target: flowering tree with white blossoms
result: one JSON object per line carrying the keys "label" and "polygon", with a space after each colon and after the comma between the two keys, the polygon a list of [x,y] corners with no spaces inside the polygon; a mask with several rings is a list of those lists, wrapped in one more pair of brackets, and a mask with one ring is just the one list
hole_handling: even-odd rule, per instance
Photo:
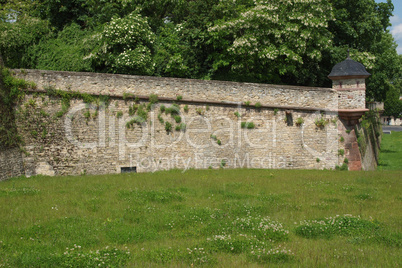
{"label": "flowering tree with white blossoms", "polygon": [[208,29],[216,40],[224,39],[230,42],[220,42],[220,44],[230,44],[223,49],[223,55],[215,65],[217,68],[229,65],[233,72],[241,74],[248,73],[267,76],[258,80],[272,81],[275,76],[298,72],[303,63],[310,61],[321,61],[322,51],[331,46],[331,35],[328,29],[328,22],[333,19],[331,5],[325,0],[255,0],[252,7],[247,8],[234,18],[217,22]]}
{"label": "flowering tree with white blossoms", "polygon": [[89,57],[95,61],[96,65],[101,66],[108,72],[118,73],[137,74],[151,75],[154,70],[154,66],[152,56],[152,52],[155,36],[148,24],[147,19],[142,17],[139,13],[135,11],[123,18],[113,18],[110,22],[105,25],[103,30],[99,37],[100,44]]}

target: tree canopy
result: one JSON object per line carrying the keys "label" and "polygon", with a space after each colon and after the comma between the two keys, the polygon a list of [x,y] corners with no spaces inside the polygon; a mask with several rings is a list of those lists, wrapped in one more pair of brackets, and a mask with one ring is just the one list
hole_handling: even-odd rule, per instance
{"label": "tree canopy", "polygon": [[395,42],[388,30],[393,10],[393,2],[377,3],[373,0],[168,0],[153,1],[149,0],[7,0],[0,0],[0,51],[7,67],[78,71],[105,72],[177,77],[316,86],[330,86],[331,82],[327,77],[334,65],[346,58],[347,50],[351,49],[351,57],[364,64],[372,75],[367,82],[367,100],[385,101],[390,90],[400,92],[402,83],[401,56],[397,55]]}

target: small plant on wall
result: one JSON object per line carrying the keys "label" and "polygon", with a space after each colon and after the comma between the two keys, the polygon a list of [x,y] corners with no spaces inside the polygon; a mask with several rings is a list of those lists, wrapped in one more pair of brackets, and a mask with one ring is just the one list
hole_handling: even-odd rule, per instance
{"label": "small plant on wall", "polygon": [[170,122],[166,121],[165,124],[165,128],[166,132],[171,132],[172,130],[172,124]]}
{"label": "small plant on wall", "polygon": [[116,114],[117,119],[118,118],[121,118],[123,116],[123,112],[122,111],[118,111]]}
{"label": "small plant on wall", "polygon": [[196,111],[197,114],[200,115],[204,115],[205,112],[203,112],[205,111],[200,108],[197,108]]}
{"label": "small plant on wall", "polygon": [[327,119],[326,120],[322,114],[321,116],[318,120],[318,117],[315,121],[315,125],[320,128],[324,128],[328,123],[329,121]]}
{"label": "small plant on wall", "polygon": [[253,129],[255,128],[255,124],[252,122],[241,122],[241,128]]}
{"label": "small plant on wall", "polygon": [[186,129],[186,124],[182,123],[181,124],[176,126],[175,129],[177,131],[185,131]]}
{"label": "small plant on wall", "polygon": [[220,165],[221,168],[224,168],[225,167],[227,162],[226,161],[225,159],[222,159]]}
{"label": "small plant on wall", "polygon": [[155,94],[151,94],[149,97],[149,102],[150,104],[154,104],[158,103],[159,99],[158,101],[158,96]]}
{"label": "small plant on wall", "polygon": [[304,119],[301,117],[300,117],[296,119],[295,124],[298,126],[302,126],[304,122]]}

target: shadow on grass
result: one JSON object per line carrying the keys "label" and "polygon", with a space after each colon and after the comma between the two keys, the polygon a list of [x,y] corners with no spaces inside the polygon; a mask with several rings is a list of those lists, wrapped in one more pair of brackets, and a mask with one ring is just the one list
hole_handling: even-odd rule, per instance
{"label": "shadow on grass", "polygon": [[393,150],[386,149],[382,149],[381,152],[384,153],[397,153],[397,151]]}

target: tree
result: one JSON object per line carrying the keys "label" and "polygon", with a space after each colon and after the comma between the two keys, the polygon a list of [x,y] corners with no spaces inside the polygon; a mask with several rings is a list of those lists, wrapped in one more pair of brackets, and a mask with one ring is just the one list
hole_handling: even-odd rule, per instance
{"label": "tree", "polygon": [[[390,84],[395,83],[397,73],[400,69],[400,62],[397,61],[397,55],[395,42],[387,29],[390,24],[390,17],[394,8],[391,0],[389,0],[385,3],[377,3],[373,0],[357,0],[353,1],[343,0],[329,0],[334,8],[334,13],[335,19],[329,23],[329,29],[333,35],[334,49],[344,48],[345,52],[348,47],[356,52],[365,57],[357,57],[353,59],[361,62],[372,75],[367,81],[367,99],[380,101],[384,100]],[[327,69],[344,59],[340,58],[335,54],[326,56],[327,60],[323,64]],[[370,59],[375,61],[365,61],[365,59]]]}
{"label": "tree", "polygon": [[36,43],[41,39],[49,35],[50,31],[48,22],[37,18],[22,14],[17,16],[17,20],[12,22],[6,21],[0,21],[0,52],[3,56],[4,64],[9,67],[14,68],[22,68],[31,67],[30,63],[26,60],[27,55],[27,51],[29,47]]}
{"label": "tree", "polygon": [[302,67],[305,62],[319,62],[322,57],[322,51],[328,49],[331,43],[331,35],[327,29],[328,23],[332,18],[331,6],[324,0],[320,0],[309,2],[281,0],[277,1],[256,0],[251,7],[247,7],[235,18],[216,22],[209,30],[214,37],[214,42],[223,45],[221,49],[224,55],[214,61],[218,73],[220,67],[230,66],[230,71],[241,80],[267,82],[281,82],[281,77],[287,74],[296,75]]}
{"label": "tree", "polygon": [[154,64],[152,60],[152,53],[155,36],[148,24],[147,19],[142,17],[137,11],[135,11],[123,18],[113,18],[110,22],[105,25],[98,38],[98,45],[87,58],[92,60],[96,70],[115,73],[138,74],[144,74],[149,75],[153,74],[154,68]]}
{"label": "tree", "polygon": [[39,42],[29,47],[27,53],[27,59],[34,68],[46,70],[77,71],[95,71],[90,60],[85,57],[92,51],[93,47],[97,45],[97,41],[93,36],[96,32],[90,30],[82,29],[78,24],[72,23],[71,25],[67,26],[61,31],[56,34],[56,37],[45,39],[43,39]]}
{"label": "tree", "polygon": [[88,18],[88,12],[86,8],[85,9],[86,0],[36,0],[37,3],[35,7],[35,16],[42,18],[40,19],[48,20],[52,26],[59,30],[63,30],[65,26],[69,25],[72,23],[76,23],[84,27]]}
{"label": "tree", "polygon": [[397,118],[401,117],[402,109],[402,102],[400,99],[400,93],[398,89],[394,86],[391,85],[389,90],[386,95],[386,98],[384,104],[384,114],[390,116],[394,116],[392,117]]}

